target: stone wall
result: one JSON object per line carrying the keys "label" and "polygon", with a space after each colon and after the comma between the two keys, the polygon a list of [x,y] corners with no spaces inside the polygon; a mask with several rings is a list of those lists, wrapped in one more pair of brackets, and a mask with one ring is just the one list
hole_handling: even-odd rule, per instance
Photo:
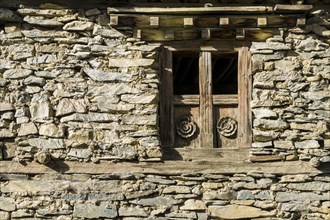
{"label": "stone wall", "polygon": [[23,174],[0,174],[0,185],[1,189],[0,204],[0,219],[20,218],[27,219],[113,219],[136,220],[148,219],[153,220],[184,219],[196,219],[200,220],[215,219],[306,219],[311,220],[330,219],[330,177],[325,175],[311,175],[303,174],[278,176],[270,174],[256,173],[247,174],[224,175],[218,174],[187,174],[168,176],[145,174],[123,175],[92,175],[86,174],[64,175],[57,174],[28,176]]}
{"label": "stone wall", "polygon": [[[46,164],[50,160],[60,160],[94,164],[101,160],[141,162],[160,162],[162,157],[159,139],[158,122],[159,60],[160,43],[148,43],[132,37],[132,29],[118,30],[109,27],[109,18],[104,8],[81,9],[63,8],[57,5],[45,4],[40,7],[0,8],[0,160],[23,162],[29,163],[34,160]],[[123,219],[128,220],[153,219],[330,219],[330,181],[328,173],[299,173],[295,175],[239,172],[234,174],[202,173],[187,173],[180,175],[169,175],[142,173],[122,174],[35,174],[9,173],[0,169],[0,219],[20,218],[25,219]],[[307,25],[302,28],[294,28],[264,42],[253,42],[250,49],[252,56],[253,87],[251,104],[253,115],[253,142],[250,152],[256,162],[259,155],[265,160],[295,160],[310,161],[313,166],[323,165],[328,166],[330,161],[330,85],[330,36],[328,6],[323,10],[315,10],[308,16]],[[315,8],[323,8],[317,0]]]}

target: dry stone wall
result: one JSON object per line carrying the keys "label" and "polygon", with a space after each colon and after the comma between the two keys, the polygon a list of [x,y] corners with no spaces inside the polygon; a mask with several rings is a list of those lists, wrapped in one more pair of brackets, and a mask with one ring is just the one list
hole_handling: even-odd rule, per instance
{"label": "dry stone wall", "polygon": [[[62,8],[56,5],[45,4],[41,7],[0,8],[0,160],[14,160],[22,163],[34,160],[46,164],[50,160],[59,160],[95,163],[101,160],[122,161],[161,161],[162,155],[159,140],[158,120],[159,66],[158,56],[162,44],[146,42],[133,38],[131,29],[117,30],[109,27],[109,18],[105,10],[99,8],[85,9]],[[180,175],[168,175],[143,173],[121,174],[55,174],[8,173],[0,169],[0,219],[122,219],[126,220],[159,219],[308,219],[330,219],[330,183],[329,174],[298,173],[294,175],[263,173],[245,173],[228,174],[204,173],[184,173]],[[253,115],[253,143],[251,147],[251,159],[261,155],[266,160],[298,160],[309,161],[315,166],[322,164],[328,167],[330,160],[330,87],[330,55],[329,14],[325,7],[321,10],[315,10],[309,16],[305,28],[294,28],[264,42],[251,42],[253,84],[251,108]]]}

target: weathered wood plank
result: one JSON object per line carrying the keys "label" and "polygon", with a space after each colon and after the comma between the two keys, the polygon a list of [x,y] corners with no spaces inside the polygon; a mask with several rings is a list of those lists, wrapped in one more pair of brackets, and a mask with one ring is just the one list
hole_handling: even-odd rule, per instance
{"label": "weathered wood plank", "polygon": [[[174,105],[199,105],[199,95],[177,95],[175,96],[174,97]],[[236,95],[213,95],[213,105],[233,105],[238,104],[238,96]]]}
{"label": "weathered wood plank", "polygon": [[251,13],[270,13],[273,11],[273,7],[269,6],[227,6],[223,7],[179,7],[175,8],[171,7],[172,8],[166,7],[162,8],[158,7],[109,7],[107,12],[111,14],[114,13],[119,13],[140,14],[169,14],[167,15],[176,14],[207,14],[230,13],[238,13],[242,14]]}
{"label": "weathered wood plank", "polygon": [[276,6],[275,4],[274,11],[277,12],[294,12],[292,13],[301,12],[307,12],[313,9],[313,5],[291,5],[277,4]]}
{"label": "weathered wood plank", "polygon": [[296,174],[299,169],[299,174],[322,174],[330,173],[330,166],[323,166],[317,169],[311,166],[308,162],[296,161],[276,162],[254,163],[241,161],[239,162],[210,162],[200,161],[196,162],[186,161],[167,161],[155,163],[139,162],[141,163],[130,163],[126,162],[118,163],[103,161],[97,164],[91,163],[85,163],[65,161],[60,161],[52,162],[46,166],[34,162],[28,163],[24,165],[13,161],[0,161],[0,173],[15,173],[36,174],[53,173],[76,174],[82,173],[87,174],[117,174],[121,175],[139,173],[169,175],[176,175],[196,173],[207,174],[207,173],[220,174],[251,173],[251,172],[260,173],[268,173],[281,175],[290,174]]}
{"label": "weathered wood plank", "polygon": [[213,111],[212,88],[212,58],[210,52],[200,52],[199,75],[199,80],[200,102],[200,137],[202,148],[213,148]]}
{"label": "weathered wood plank", "polygon": [[172,56],[171,51],[167,50],[168,49],[163,49],[161,56],[162,57],[161,68],[161,74],[160,79],[162,83],[160,90],[160,110],[159,108],[160,114],[160,125],[161,143],[163,147],[169,146],[173,146],[174,142],[174,130],[173,111],[174,113],[173,106],[173,87]]}

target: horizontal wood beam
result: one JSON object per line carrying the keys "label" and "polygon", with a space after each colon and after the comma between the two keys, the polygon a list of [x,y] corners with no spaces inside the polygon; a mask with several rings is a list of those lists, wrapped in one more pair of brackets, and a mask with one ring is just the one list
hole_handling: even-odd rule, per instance
{"label": "horizontal wood beam", "polygon": [[313,9],[313,5],[291,5],[277,4],[276,6],[275,4],[274,11],[277,12],[281,12],[286,13],[284,12],[291,13],[304,12],[308,12],[312,10]]}
{"label": "horizontal wood beam", "polygon": [[273,11],[273,7],[269,6],[227,6],[225,7],[183,7],[169,8],[163,7],[165,8],[157,7],[109,7],[107,12],[111,14],[116,13],[141,14],[184,14],[182,15],[189,14],[205,14],[234,13],[242,14],[251,13],[270,13]]}
{"label": "horizontal wood beam", "polygon": [[0,161],[0,169],[1,173],[13,173],[36,174],[54,173],[75,174],[81,173],[90,174],[118,174],[122,175],[136,173],[158,174],[167,175],[175,175],[197,173],[212,173],[227,174],[255,172],[258,173],[286,174],[297,174],[297,170],[301,174],[306,173],[313,174],[330,173],[330,166],[322,167],[318,169],[311,166],[308,162],[295,161],[259,163],[243,162],[211,162],[199,161],[195,162],[187,161],[167,161],[155,163],[139,162],[141,163],[130,163],[126,162],[120,163],[116,163],[103,161],[97,164],[91,163],[86,163],[63,161],[52,162],[46,166],[34,162],[28,163],[24,165],[13,161]]}

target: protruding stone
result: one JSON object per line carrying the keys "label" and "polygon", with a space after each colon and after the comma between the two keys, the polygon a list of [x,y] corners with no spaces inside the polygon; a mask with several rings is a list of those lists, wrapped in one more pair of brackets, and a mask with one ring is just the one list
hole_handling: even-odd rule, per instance
{"label": "protruding stone", "polygon": [[248,206],[236,205],[230,205],[226,206],[210,206],[208,210],[211,216],[223,219],[243,219],[250,218],[269,217],[274,216],[276,215],[276,211],[264,211],[261,209],[253,207]]}
{"label": "protruding stone", "polygon": [[44,164],[44,165],[48,164],[51,160],[51,156],[49,152],[47,151],[40,151],[42,152],[38,152],[35,156],[35,157],[38,163],[39,162],[40,164]]}
{"label": "protruding stone", "polygon": [[86,31],[93,30],[94,24],[94,23],[86,21],[73,21],[71,22],[66,24],[63,28],[63,30],[74,31]]}
{"label": "protruding stone", "polygon": [[84,100],[82,99],[77,100],[75,99],[71,99],[63,98],[65,99],[61,99],[57,107],[56,114],[56,116],[61,116],[73,113],[85,113],[86,111],[86,104]]}
{"label": "protruding stone", "polygon": [[301,149],[307,149],[320,148],[320,145],[318,141],[314,140],[305,140],[307,141],[295,142],[294,144],[296,148]]}
{"label": "protruding stone", "polygon": [[21,17],[14,12],[8,9],[2,8],[0,8],[0,21],[11,22],[21,22]]}
{"label": "protruding stone", "polygon": [[22,69],[9,69],[11,70],[7,70],[3,73],[3,77],[7,79],[20,79],[25,78],[32,74],[33,72],[32,70]]}
{"label": "protruding stone", "polygon": [[44,136],[51,137],[56,137],[54,138],[63,137],[64,135],[64,128],[61,126],[57,126],[54,124],[41,124],[39,128],[39,134]]}
{"label": "protruding stone", "polygon": [[0,102],[0,112],[11,111],[15,110],[15,106],[14,108],[13,104],[5,102]]}
{"label": "protruding stone", "polygon": [[109,204],[103,203],[99,205],[87,204],[76,204],[74,207],[73,213],[73,217],[78,218],[93,218],[97,219],[102,218],[114,218],[118,216],[117,211],[116,205],[112,204]]}
{"label": "protruding stone", "polygon": [[89,77],[95,81],[102,82],[112,82],[117,81],[124,82],[128,82],[132,80],[132,75],[130,74],[121,73],[117,72],[106,72],[101,70],[87,69],[83,71],[89,76]]}
{"label": "protruding stone", "polygon": [[15,200],[9,197],[0,197],[0,210],[7,211],[9,212],[12,211],[16,210]]}
{"label": "protruding stone", "polygon": [[19,129],[18,130],[18,136],[25,136],[29,135],[38,134],[38,130],[35,124],[33,123],[23,123],[25,124],[21,124]]}
{"label": "protruding stone", "polygon": [[185,201],[184,205],[179,208],[182,210],[205,210],[206,208],[206,207],[205,203],[201,200],[199,200],[189,199]]}
{"label": "protruding stone", "polygon": [[32,138],[28,140],[29,145],[34,146],[41,149],[63,149],[65,147],[65,143],[64,143],[63,139],[46,139],[36,138]]}
{"label": "protruding stone", "polygon": [[118,58],[116,59],[109,59],[109,66],[112,67],[126,68],[131,67],[135,67],[142,66],[140,67],[150,66],[154,63],[154,59],[128,59]]}

